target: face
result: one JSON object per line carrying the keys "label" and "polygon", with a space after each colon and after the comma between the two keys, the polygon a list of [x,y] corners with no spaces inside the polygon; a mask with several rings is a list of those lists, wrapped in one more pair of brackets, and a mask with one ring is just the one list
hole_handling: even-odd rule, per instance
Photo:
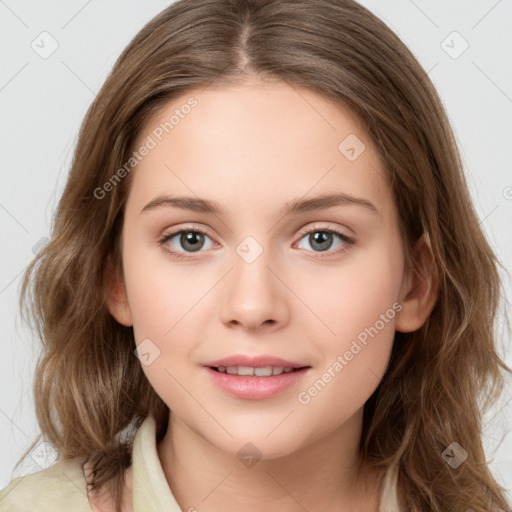
{"label": "face", "polygon": [[[277,83],[256,83],[189,92],[169,103],[141,132],[134,147],[153,146],[136,166],[126,206],[122,240],[124,283],[123,298],[111,303],[111,313],[124,325],[132,325],[144,372],[156,392],[170,408],[174,419],[217,447],[233,455],[249,440],[269,459],[288,454],[345,426],[362,412],[362,408],[386,372],[395,330],[407,324],[407,284],[398,219],[385,169],[367,133],[349,111],[308,90]],[[277,357],[304,368],[291,376],[249,377],[224,376],[204,365],[230,356]],[[172,128],[161,128],[175,114]],[[231,379],[228,390],[218,384]],[[268,391],[273,378],[277,391]],[[247,379],[256,379],[248,391]]]}

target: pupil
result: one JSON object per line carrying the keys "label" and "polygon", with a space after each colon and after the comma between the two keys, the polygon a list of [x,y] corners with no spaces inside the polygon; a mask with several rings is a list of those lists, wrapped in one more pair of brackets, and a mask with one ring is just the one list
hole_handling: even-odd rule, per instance
{"label": "pupil", "polygon": [[202,233],[194,232],[186,232],[181,234],[180,242],[183,248],[189,251],[193,252],[198,251],[201,247],[204,240],[204,236]]}
{"label": "pupil", "polygon": [[315,244],[318,244],[316,248],[321,251],[327,250],[330,246],[332,242],[332,233],[322,232],[324,231],[318,231],[310,234],[310,244],[312,248],[315,248]]}

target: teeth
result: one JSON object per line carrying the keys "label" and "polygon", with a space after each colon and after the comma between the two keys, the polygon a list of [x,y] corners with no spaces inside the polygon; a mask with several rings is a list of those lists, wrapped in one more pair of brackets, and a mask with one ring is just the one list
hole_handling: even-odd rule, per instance
{"label": "teeth", "polygon": [[293,367],[270,367],[272,366],[258,368],[239,366],[231,366],[229,367],[218,367],[218,371],[222,373],[226,373],[231,375],[248,376],[254,376],[266,377],[275,375],[279,375],[283,373],[288,373],[293,371]]}

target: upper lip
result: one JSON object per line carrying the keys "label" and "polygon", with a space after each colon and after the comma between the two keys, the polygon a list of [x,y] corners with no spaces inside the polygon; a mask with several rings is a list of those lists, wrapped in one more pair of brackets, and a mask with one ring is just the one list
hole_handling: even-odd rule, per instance
{"label": "upper lip", "polygon": [[217,368],[221,367],[240,366],[258,368],[269,367],[302,368],[308,365],[305,365],[280,358],[268,355],[255,356],[243,355],[234,355],[206,363],[204,366]]}

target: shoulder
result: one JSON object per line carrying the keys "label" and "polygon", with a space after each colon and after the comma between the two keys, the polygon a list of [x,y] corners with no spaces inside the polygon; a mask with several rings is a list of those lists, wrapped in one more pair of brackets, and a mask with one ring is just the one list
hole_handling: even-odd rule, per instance
{"label": "shoulder", "polygon": [[0,490],[0,512],[55,512],[72,510],[74,512],[92,512],[88,501],[85,479],[82,468],[82,461],[75,459],[59,460],[50,467],[43,470],[13,479],[4,489]]}

